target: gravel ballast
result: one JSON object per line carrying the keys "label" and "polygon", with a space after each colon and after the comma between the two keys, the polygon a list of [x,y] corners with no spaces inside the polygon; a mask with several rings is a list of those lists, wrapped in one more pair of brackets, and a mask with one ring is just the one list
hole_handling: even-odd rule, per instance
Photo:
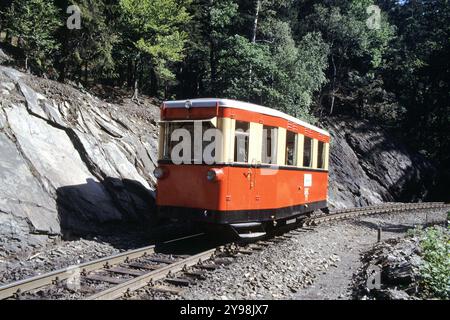
{"label": "gravel ballast", "polygon": [[[153,292],[146,287],[135,293],[134,299],[250,299],[351,299],[353,290],[353,278],[362,265],[361,254],[372,248],[377,242],[377,229],[382,228],[382,240],[403,236],[407,230],[417,225],[444,223],[447,217],[446,211],[442,210],[431,213],[419,212],[374,215],[322,224],[310,230],[301,229],[290,233],[292,237],[270,245],[250,255],[239,254],[231,264],[225,265],[207,274],[206,280],[199,281],[187,288],[178,296]],[[141,237],[121,237],[102,237],[69,241],[56,241],[45,249],[19,256],[9,257],[0,261],[0,284],[4,284],[72,265],[105,257],[126,250],[146,245]],[[77,298],[78,294],[73,294],[72,298]],[[65,294],[60,297],[71,298]]]}
{"label": "gravel ballast", "polygon": [[319,225],[313,231],[301,232],[291,238],[279,243],[273,244],[261,251],[248,256],[242,256],[237,258],[235,263],[222,267],[209,275],[206,280],[202,281],[187,289],[181,294],[180,298],[185,299],[351,299],[353,290],[353,278],[362,264],[360,260],[361,254],[371,248],[377,241],[377,232],[379,225],[383,229],[382,240],[390,238],[402,237],[407,230],[417,225],[437,223],[444,223],[446,219],[446,211],[442,210],[431,213],[420,212],[377,215]]}

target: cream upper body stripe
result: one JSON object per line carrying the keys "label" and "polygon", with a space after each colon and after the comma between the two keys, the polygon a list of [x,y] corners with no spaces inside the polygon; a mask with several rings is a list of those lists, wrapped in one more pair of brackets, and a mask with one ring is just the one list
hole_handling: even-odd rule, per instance
{"label": "cream upper body stripe", "polygon": [[218,103],[220,107],[224,107],[240,109],[258,113],[260,113],[285,119],[292,122],[315,131],[322,134],[326,136],[331,136],[328,132],[322,129],[305,122],[294,117],[286,114],[280,111],[270,108],[250,103],[234,100],[229,99],[207,98],[200,98],[202,99],[183,100],[165,101],[164,104],[166,108],[185,108],[187,102],[189,101],[191,107],[195,108],[200,107],[214,107]]}

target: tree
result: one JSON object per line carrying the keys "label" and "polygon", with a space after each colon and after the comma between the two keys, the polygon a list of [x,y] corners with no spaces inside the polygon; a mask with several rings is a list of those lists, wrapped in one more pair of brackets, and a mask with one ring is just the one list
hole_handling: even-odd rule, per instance
{"label": "tree", "polygon": [[60,24],[59,17],[59,12],[52,2],[47,0],[14,0],[9,8],[5,12],[3,18],[3,22],[9,35],[13,37],[18,37],[20,46],[23,50],[25,55],[25,69],[29,71],[29,62],[35,63],[37,68],[41,68],[50,62],[47,57],[53,52],[58,49],[59,45],[56,41],[54,35],[57,28]]}
{"label": "tree", "polygon": [[112,56],[112,50],[114,45],[118,40],[114,28],[110,28],[116,22],[112,19],[108,19],[107,14],[108,7],[102,0],[82,0],[75,2],[70,0],[59,3],[60,8],[65,11],[68,6],[76,4],[80,10],[81,24],[81,29],[69,29],[65,25],[59,29],[58,38],[61,44],[61,50],[59,51],[58,60],[60,72],[60,81],[64,81],[67,73],[77,76],[79,81],[82,79],[86,86],[90,77],[96,82],[103,77],[115,77],[114,70],[115,63]]}
{"label": "tree", "polygon": [[238,35],[229,38],[225,41],[224,48],[220,51],[218,60],[217,87],[218,93],[223,96],[231,98],[250,101],[262,104],[265,102],[265,98],[270,94],[271,89],[270,84],[271,80],[271,76],[275,71],[276,67],[271,58],[270,51],[268,47],[264,45],[255,44],[246,38]]}
{"label": "tree", "polygon": [[297,44],[293,39],[291,26],[284,11],[290,4],[289,0],[284,1],[258,0],[251,5],[239,7],[243,12],[248,12],[247,17],[242,23],[244,30],[248,37],[237,35],[228,38],[222,48],[218,62],[218,92],[226,96],[266,105],[300,117],[312,120],[309,109],[313,100],[313,94],[327,81],[324,72],[327,66],[328,47],[322,40],[319,33],[308,33]]}
{"label": "tree", "polygon": [[175,77],[169,66],[171,63],[179,61],[183,58],[183,49],[188,36],[183,27],[189,22],[190,18],[186,8],[190,1],[186,0],[120,0],[119,4],[122,16],[122,40],[133,55],[134,59],[134,69],[135,77],[134,92],[135,90],[134,98],[137,98],[139,83],[138,73],[144,71],[143,67],[144,62],[148,64],[149,68],[151,85],[151,93],[157,96],[158,80],[165,82],[172,81]]}
{"label": "tree", "polygon": [[230,37],[238,33],[239,24],[238,20],[238,3],[234,0],[194,0],[189,7],[189,12],[192,18],[190,22],[187,26],[187,30],[189,37],[186,43],[186,53],[185,57],[181,63],[177,65],[179,69],[176,76],[180,83],[178,87],[178,97],[214,96],[218,95],[218,62],[220,53],[226,44],[226,40]]}
{"label": "tree", "polygon": [[297,41],[294,40],[290,21],[286,15],[281,15],[282,9],[290,5],[290,1],[283,2],[266,0],[262,2],[260,13],[261,18],[258,38],[255,42],[267,44],[271,51],[271,56],[276,66],[275,71],[271,76],[272,82],[272,93],[268,98],[268,104],[287,113],[313,121],[309,109],[313,101],[313,94],[321,89],[327,80],[324,72],[327,67],[328,46],[324,42],[319,33],[308,33]]}
{"label": "tree", "polygon": [[398,31],[398,36],[392,44],[392,50],[384,69],[385,87],[396,95],[400,104],[405,108],[406,112],[399,125],[402,129],[403,137],[415,148],[420,150],[439,165],[439,169],[441,183],[436,190],[441,194],[441,199],[449,199],[448,190],[450,178],[450,155],[448,151],[450,147],[450,36],[450,26],[448,22],[450,17],[450,1],[411,1],[407,0],[400,3],[395,3],[384,1],[383,6],[384,10],[389,13],[389,20],[396,24]]}
{"label": "tree", "polygon": [[356,72],[363,76],[367,75],[366,82],[375,79],[375,74],[382,64],[388,45],[394,35],[394,30],[387,20],[385,16],[381,16],[379,28],[369,28],[366,23],[368,17],[366,9],[374,3],[370,0],[355,0],[351,1],[337,1],[322,5],[314,5],[311,13],[305,19],[305,23],[299,27],[300,33],[315,31],[320,32],[324,40],[330,47],[329,62],[329,67],[327,71],[328,84],[322,91],[321,103],[325,103],[323,97],[328,97],[329,114],[332,114],[337,104],[343,108],[347,105],[348,112],[352,112],[355,103],[343,98],[348,97],[354,88],[350,74]]}

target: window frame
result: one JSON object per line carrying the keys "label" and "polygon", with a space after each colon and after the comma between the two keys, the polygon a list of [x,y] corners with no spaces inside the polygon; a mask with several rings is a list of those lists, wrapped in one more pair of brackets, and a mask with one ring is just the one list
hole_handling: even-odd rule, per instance
{"label": "window frame", "polygon": [[[313,168],[314,166],[313,160],[314,144],[314,139],[311,137],[304,135],[303,142],[302,164],[302,167],[307,168]],[[309,165],[305,165],[305,157],[306,143],[308,139],[310,141],[309,148]]]}
{"label": "window frame", "polygon": [[[285,144],[284,148],[285,152],[284,163],[285,166],[296,167],[298,166],[297,160],[298,144],[299,138],[298,140],[298,135],[295,131],[286,130]],[[293,164],[288,164],[288,138],[290,134],[294,137],[294,146],[292,154],[292,160]]]}
{"label": "window frame", "polygon": [[[326,158],[326,143],[322,141],[318,140],[317,143],[317,155],[316,168],[319,169],[325,169],[326,165],[325,166]],[[319,163],[321,162],[321,164],[319,167]],[[321,147],[322,145],[322,149]],[[320,151],[321,149],[321,153]]]}
{"label": "window frame", "polygon": [[[235,120],[235,122],[233,128],[233,146],[231,151],[232,155],[233,163],[249,163],[250,161],[250,148],[251,126],[251,122],[239,120]],[[246,137],[246,161],[242,162],[243,161],[238,161],[237,156],[237,137],[236,132],[239,135]],[[247,124],[248,126],[247,130],[245,131],[236,131],[239,129],[236,129],[238,122]]]}
{"label": "window frame", "polygon": [[[261,142],[261,147],[260,151],[261,155],[260,163],[265,164],[273,165],[273,164],[277,165],[278,155],[278,146],[279,148],[278,137],[279,127],[275,126],[262,125],[262,129]],[[270,131],[270,139],[271,143],[270,150],[271,154],[270,155],[270,161],[266,161],[265,157],[269,158],[266,154],[268,145],[263,143],[267,143],[268,139],[268,135],[264,136],[264,131],[265,129],[267,133]],[[266,147],[264,151],[264,146]],[[273,135],[271,134],[274,133]]]}

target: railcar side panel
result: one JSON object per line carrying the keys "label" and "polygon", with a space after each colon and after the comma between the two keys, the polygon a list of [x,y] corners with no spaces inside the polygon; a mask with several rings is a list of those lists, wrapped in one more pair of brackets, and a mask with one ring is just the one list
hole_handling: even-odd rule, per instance
{"label": "railcar side panel", "polygon": [[[326,197],[328,181],[326,171],[316,172],[318,171],[301,170],[292,168],[288,169],[282,167],[278,169],[268,168],[257,168],[246,166],[182,165],[165,164],[161,165],[168,173],[166,177],[158,181],[158,188],[157,205],[162,206],[182,207],[220,211],[238,211],[247,210],[251,211],[292,207],[313,202],[326,201]],[[220,181],[207,181],[206,176],[210,168],[222,168],[225,177]]]}

